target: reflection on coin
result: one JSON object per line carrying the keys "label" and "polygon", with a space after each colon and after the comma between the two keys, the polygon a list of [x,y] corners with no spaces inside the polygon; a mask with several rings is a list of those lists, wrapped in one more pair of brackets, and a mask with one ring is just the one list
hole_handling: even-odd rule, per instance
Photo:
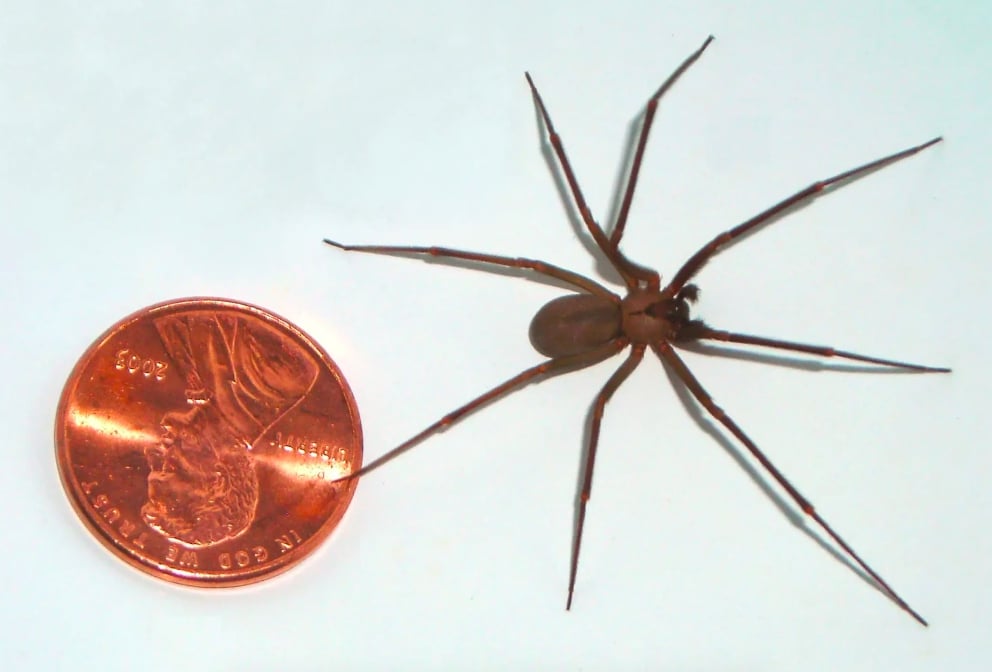
{"label": "reflection on coin", "polygon": [[61,479],[74,508],[95,536],[120,558],[155,577],[195,586],[230,586],[256,582],[285,570],[313,551],[338,523],[353,496],[357,481],[333,484],[333,480],[362,466],[362,434],[357,408],[345,378],[325,352],[296,326],[259,308],[223,299],[179,299],[140,310],[107,330],[83,355],[65,385],[56,418],[56,450]]}

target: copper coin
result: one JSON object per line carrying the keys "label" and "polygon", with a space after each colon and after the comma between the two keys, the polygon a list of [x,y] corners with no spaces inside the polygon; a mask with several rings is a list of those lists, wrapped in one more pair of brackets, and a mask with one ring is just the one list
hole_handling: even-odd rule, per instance
{"label": "copper coin", "polygon": [[334,362],[309,336],[287,321],[256,307],[227,300],[196,298],[163,303],[139,311],[111,327],[83,355],[65,384],[56,419],[56,450],[61,479],[74,508],[94,536],[120,558],[155,577],[190,585],[212,587],[250,584],[284,571],[312,552],[338,523],[351,500],[358,481],[331,482],[362,466],[362,436],[358,412],[348,384]]}

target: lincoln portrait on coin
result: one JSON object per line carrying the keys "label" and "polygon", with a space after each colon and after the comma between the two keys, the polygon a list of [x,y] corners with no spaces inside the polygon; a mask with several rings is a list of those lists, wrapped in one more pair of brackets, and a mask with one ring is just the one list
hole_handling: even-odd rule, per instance
{"label": "lincoln portrait on coin", "polygon": [[228,314],[204,310],[196,313],[164,316],[154,323],[165,349],[185,382],[186,409],[167,412],[161,420],[161,442],[144,450],[149,465],[148,498],[140,513],[151,528],[172,540],[190,546],[204,546],[235,538],[249,528],[254,518],[259,495],[259,482],[252,452],[255,442],[304,399],[317,380],[318,364],[310,353],[279,335],[275,328]]}

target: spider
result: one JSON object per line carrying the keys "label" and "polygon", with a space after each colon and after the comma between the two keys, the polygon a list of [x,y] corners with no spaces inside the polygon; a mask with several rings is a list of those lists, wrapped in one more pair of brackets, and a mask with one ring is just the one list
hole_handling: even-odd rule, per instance
{"label": "spider", "polygon": [[349,245],[327,239],[323,242],[342,250],[392,255],[461,260],[478,264],[483,268],[508,267],[544,275],[576,288],[577,292],[548,301],[535,315],[529,332],[533,346],[548,359],[506,380],[454,410],[403,443],[340,480],[356,478],[372,472],[478,408],[530,382],[596,364],[630,347],[629,353],[595,397],[584,465],[580,475],[573,532],[566,610],[572,607],[587,505],[589,501],[601,422],[606,403],[642,360],[649,347],[685,387],[697,403],[738,440],[781,487],[801,511],[814,521],[875,583],[880,590],[925,627],[928,623],[837,533],[732,418],[721,409],[677,353],[676,346],[695,341],[708,340],[798,352],[827,358],[833,357],[914,372],[950,372],[949,368],[924,366],[836,349],[716,329],[690,316],[690,307],[698,298],[699,288],[689,282],[712,257],[741,237],[787,213],[794,206],[812,200],[862,176],[917,153],[941,141],[941,136],[813,183],[740,224],[716,236],[690,257],[663,288],[657,271],[630,260],[620,246],[647,142],[660,98],[702,54],[714,38],[710,35],[665,81],[647,103],[617,217],[609,234],[593,219],[550,116],[529,72],[525,74],[530,91],[582,222],[598,248],[626,284],[626,295],[621,297],[590,278],[543,261],[486,254],[435,246]]}

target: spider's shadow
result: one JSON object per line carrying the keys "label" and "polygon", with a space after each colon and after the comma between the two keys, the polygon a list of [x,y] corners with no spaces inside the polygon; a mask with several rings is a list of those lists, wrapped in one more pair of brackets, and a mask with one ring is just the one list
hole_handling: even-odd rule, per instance
{"label": "spider's shadow", "polygon": [[380,255],[417,260],[425,263],[473,271],[484,272],[489,274],[522,279],[573,293],[578,291],[576,287],[560,279],[524,268],[497,266],[486,262],[459,258],[427,256],[417,252],[391,251],[389,252],[379,252]]}
{"label": "spider's shadow", "polygon": [[780,366],[812,372],[835,372],[880,375],[920,375],[926,372],[911,369],[873,364],[851,364],[834,361],[827,361],[800,356],[792,356],[766,351],[755,351],[694,341],[678,344],[679,349],[698,354],[766,365]]}
{"label": "spider's shadow", "polygon": [[[597,275],[615,284],[623,285],[624,281],[599,248],[588,232],[574,205],[573,199],[559,165],[552,146],[547,140],[546,128],[535,98],[534,103],[535,125],[540,141],[541,154],[548,170],[552,177],[559,200],[574,234],[589,254],[594,260]],[[635,148],[637,133],[643,118],[642,112],[634,118],[628,125],[627,137],[624,143],[624,153],[615,179],[610,211],[610,222],[615,221],[619,207],[625,176],[629,170]]]}
{"label": "spider's shadow", "polygon": [[[551,175],[561,204],[573,233],[594,260],[596,273],[601,278],[620,286],[625,284],[622,278],[588,232],[574,205],[574,201],[553,149],[548,141],[544,123],[535,99],[534,111],[536,128],[540,138],[542,156]],[[426,256],[421,253],[394,251],[379,253],[384,255],[409,258],[469,270],[480,271],[503,276],[519,278],[576,293],[576,287],[559,279],[527,269],[493,265],[485,262],[447,257]],[[615,178],[609,212],[610,228],[602,227],[608,237],[612,232],[623,198],[644,117],[643,110],[629,122],[622,156]],[[771,216],[757,227],[735,238],[724,246],[721,251],[737,244],[770,225],[811,204],[814,199],[808,198],[795,203]],[[847,178],[830,185],[817,194],[822,195],[868,176],[890,164],[885,163],[870,170]]]}
{"label": "spider's shadow", "polygon": [[[588,253],[593,257],[597,274],[615,284],[624,285],[623,280],[588,232],[575,206],[573,197],[558,162],[553,148],[549,142],[545,125],[535,97],[534,102],[535,125],[540,141],[541,154],[548,169],[552,176],[560,202],[574,233]],[[627,186],[632,165],[645,116],[644,109],[628,123],[624,144],[624,149],[615,175],[608,215],[609,227],[597,222],[608,238],[613,232]],[[735,238],[721,247],[723,251],[738,244],[778,221],[810,205],[816,197],[825,195],[866,177],[888,166],[891,162],[885,162],[871,169],[832,183],[811,197],[803,199],[772,215],[758,226]],[[651,267],[632,259],[641,266]]]}
{"label": "spider's shadow", "polygon": [[[867,584],[889,599],[889,595],[859,566],[815,530],[806,524],[805,516],[798,511],[793,503],[776,490],[770,480],[744,453],[739,446],[721,431],[695,399],[678,376],[662,361],[663,369],[683,408],[701,430],[707,434],[723,449],[791,524],[812,540],[837,561],[844,565]],[[770,354],[739,351],[731,348],[704,346],[693,344],[688,348],[680,346],[683,350],[704,354],[814,371],[836,371],[866,373],[891,373],[891,369],[867,366],[829,365],[798,358]],[[581,492],[585,466],[589,453],[591,426],[595,407],[593,403],[587,412],[583,437],[583,443],[576,483],[576,492]],[[579,518],[579,502],[577,498],[573,518],[573,534],[577,529]]]}
{"label": "spider's shadow", "polygon": [[[741,449],[717,427],[675,373],[664,365],[665,372],[682,405],[700,428],[722,447],[791,524],[800,530],[833,557],[882,594],[892,599],[870,576],[830,542],[806,524],[806,519],[789,500],[785,499]],[[535,101],[535,121],[541,141],[542,156],[552,176],[558,195],[574,233],[595,261],[598,275],[622,286],[622,278],[593,240],[575,208],[573,198],[553,150],[548,142],[543,119]],[[893,367],[825,363],[820,360],[786,356],[697,343],[679,344],[682,349],[704,354],[814,371],[841,371],[867,373],[910,373]],[[426,257],[421,253],[391,252],[392,256],[405,256],[459,268],[484,271],[510,277],[518,277],[575,292],[575,287],[552,277],[518,268],[497,266],[483,262],[440,257]],[[609,237],[622,202],[644,117],[643,111],[628,124],[624,151],[616,175],[609,215],[611,226],[603,231]],[[744,235],[734,238],[727,246],[731,246],[813,202],[811,197],[793,204],[775,213]],[[821,195],[867,176],[887,166],[890,162],[884,162],[874,168],[835,182],[817,193]],[[580,465],[585,465],[588,457],[591,423],[594,406],[590,406],[586,419]],[[495,398],[480,402],[473,410],[479,410],[494,402]],[[581,486],[583,466],[579,468],[577,492]],[[576,508],[573,526],[578,524],[578,506]],[[555,376],[569,372],[564,369],[554,372]]]}
{"label": "spider's shadow", "polygon": [[[834,558],[847,567],[869,585],[888,597],[887,593],[851,559],[806,525],[805,517],[778,493],[735,444],[718,429],[703,411],[682,382],[668,367],[664,366],[666,374],[684,408],[702,430],[711,436],[734,460],[792,525],[800,530]],[[547,140],[547,130],[535,98],[535,123],[541,142],[542,155],[555,184],[559,199],[574,233],[595,260],[598,275],[619,284],[623,283],[619,274],[592,238],[575,207],[574,200],[552,146]],[[837,370],[853,372],[890,373],[906,371],[885,367],[825,364],[820,361],[697,344],[685,349],[700,353],[810,370]],[[608,238],[612,233],[625,191],[644,118],[643,110],[628,125],[622,158],[616,174],[609,211],[610,227],[601,227]],[[733,246],[768,226],[809,205],[815,199],[805,198],[782,209],[745,234],[738,236],[723,248]],[[836,182],[818,192],[820,196],[868,176],[887,166],[887,161],[872,169]],[[587,414],[580,465],[585,465],[588,457],[593,405]],[[581,488],[584,466],[580,466],[577,481],[577,491]],[[577,529],[579,509],[577,500],[572,530]]]}

